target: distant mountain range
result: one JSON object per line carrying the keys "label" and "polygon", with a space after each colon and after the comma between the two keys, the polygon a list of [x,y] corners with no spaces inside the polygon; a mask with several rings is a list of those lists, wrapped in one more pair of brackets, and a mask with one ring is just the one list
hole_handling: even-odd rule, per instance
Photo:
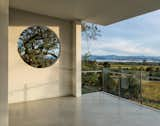
{"label": "distant mountain range", "polygon": [[124,56],[110,55],[101,56],[91,55],[90,58],[90,60],[95,61],[99,61],[100,62],[104,61],[113,62],[144,62],[142,61],[151,62],[160,62],[160,56]]}

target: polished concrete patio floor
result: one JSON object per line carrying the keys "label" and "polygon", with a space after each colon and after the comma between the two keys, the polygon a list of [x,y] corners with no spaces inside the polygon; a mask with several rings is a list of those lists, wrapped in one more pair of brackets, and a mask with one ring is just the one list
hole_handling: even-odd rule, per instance
{"label": "polished concrete patio floor", "polygon": [[66,97],[56,98],[24,103],[17,104],[13,104],[9,106],[9,113],[10,111],[9,118],[9,126],[160,126],[160,112],[152,110],[142,106],[137,105],[133,103],[102,93],[93,93],[85,95],[84,95],[80,98]]}

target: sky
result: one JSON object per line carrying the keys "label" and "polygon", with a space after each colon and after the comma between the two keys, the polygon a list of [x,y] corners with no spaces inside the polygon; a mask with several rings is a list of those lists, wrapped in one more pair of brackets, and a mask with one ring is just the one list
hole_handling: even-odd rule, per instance
{"label": "sky", "polygon": [[[160,56],[160,10],[159,10],[139,16],[122,21],[111,25],[105,26],[98,26],[101,31],[101,37],[98,37],[98,39],[93,41],[89,41],[89,50],[92,55],[110,55],[131,56]],[[87,43],[83,38],[82,41],[82,54],[84,54],[88,51],[87,47]]]}

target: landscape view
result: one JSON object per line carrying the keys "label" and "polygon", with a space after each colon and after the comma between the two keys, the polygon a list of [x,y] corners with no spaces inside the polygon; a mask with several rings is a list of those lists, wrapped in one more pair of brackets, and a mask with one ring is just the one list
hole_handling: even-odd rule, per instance
{"label": "landscape view", "polygon": [[134,18],[105,27],[96,25],[94,24],[84,23],[85,28],[82,33],[83,39],[82,45],[83,49],[82,59],[82,90],[83,94],[94,92],[101,91],[127,99],[131,100],[137,103],[157,109],[160,109],[160,36],[159,38],[160,30],[160,11],[156,11],[151,13]]}

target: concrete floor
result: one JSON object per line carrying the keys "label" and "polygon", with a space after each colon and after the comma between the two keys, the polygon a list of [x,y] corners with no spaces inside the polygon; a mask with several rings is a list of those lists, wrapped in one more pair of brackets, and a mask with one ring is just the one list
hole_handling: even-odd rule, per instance
{"label": "concrete floor", "polygon": [[160,126],[160,112],[149,109],[142,106],[139,106],[130,102],[108,95],[101,93],[93,93],[85,95],[84,94],[81,98],[65,97],[49,99],[31,102],[18,104],[14,104],[10,105],[9,124],[9,126]]}

